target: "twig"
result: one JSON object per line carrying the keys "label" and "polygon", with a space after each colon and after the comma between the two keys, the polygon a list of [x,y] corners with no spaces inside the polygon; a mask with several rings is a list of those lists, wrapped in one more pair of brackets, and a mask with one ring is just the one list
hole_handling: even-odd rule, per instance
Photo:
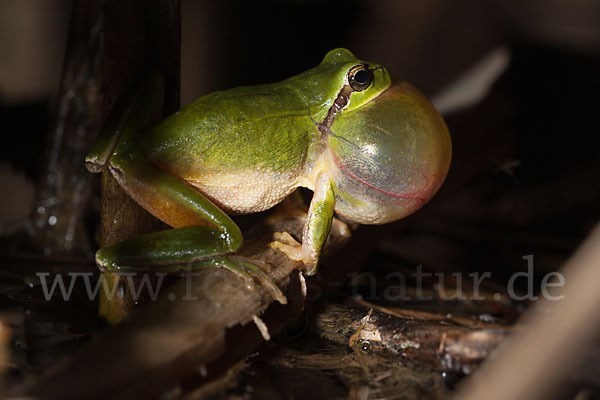
{"label": "twig", "polygon": [[[505,349],[491,362],[483,367],[466,385],[456,398],[464,399],[547,399],[561,385],[571,372],[575,363],[600,327],[600,319],[597,312],[600,296],[597,286],[600,281],[600,225],[598,225],[579,249],[562,270],[566,284],[560,294],[565,298],[558,301],[542,300],[529,310],[524,319],[524,326]],[[560,296],[557,292],[552,296]]]}
{"label": "twig", "polygon": [[335,342],[348,345],[357,352],[374,354],[387,359],[393,359],[405,365],[424,367],[449,372],[470,372],[474,366],[484,360],[492,350],[502,343],[509,333],[509,328],[502,328],[497,325],[478,322],[472,324],[460,323],[434,314],[421,312],[410,315],[410,309],[389,313],[383,308],[379,311],[373,310],[355,309],[339,306],[328,305],[323,312],[318,315],[315,322],[317,333]]}

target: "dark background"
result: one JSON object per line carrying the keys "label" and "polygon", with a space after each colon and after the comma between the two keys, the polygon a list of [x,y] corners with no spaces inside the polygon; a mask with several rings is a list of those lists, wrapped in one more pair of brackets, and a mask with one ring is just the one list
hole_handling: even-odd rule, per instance
{"label": "dark background", "polygon": [[[383,247],[411,265],[424,264],[436,269],[489,269],[509,272],[525,268],[521,256],[535,254],[537,267],[546,270],[557,269],[598,218],[599,176],[597,108],[599,91],[600,7],[595,1],[424,1],[249,1],[182,1],[182,105],[210,91],[236,86],[276,81],[315,66],[330,48],[345,46],[362,58],[386,64],[396,79],[408,80],[433,99],[459,79],[473,75],[473,66],[495,50],[511,57],[491,86],[471,104],[451,104],[443,110],[453,139],[454,160],[445,186],[429,206],[404,222],[405,229]],[[43,170],[44,150],[53,136],[48,124],[56,110],[56,97],[70,13],[70,1],[4,1],[0,1],[2,20],[2,55],[0,63],[0,111],[4,144],[0,149],[0,176],[3,188],[0,228],[8,236],[34,208],[35,188]],[[464,86],[458,93],[478,90]],[[94,241],[93,234],[79,240]]]}

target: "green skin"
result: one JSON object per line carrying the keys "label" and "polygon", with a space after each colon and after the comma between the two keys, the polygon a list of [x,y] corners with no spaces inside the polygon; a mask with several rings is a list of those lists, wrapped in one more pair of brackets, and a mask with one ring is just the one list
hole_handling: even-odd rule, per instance
{"label": "green skin", "polygon": [[[104,248],[97,253],[96,260],[99,268],[120,272],[147,270],[170,272],[214,266],[224,266],[247,276],[246,272],[265,278],[253,264],[234,255],[243,242],[241,231],[228,215],[263,211],[280,202],[299,186],[314,190],[301,245],[285,233],[276,234],[271,246],[304,263],[306,274],[315,274],[320,253],[329,233],[335,211],[350,221],[379,224],[402,218],[420,208],[439,188],[449,168],[451,149],[449,134],[442,118],[422,94],[405,82],[393,85],[388,71],[382,66],[359,60],[346,49],[336,49],[329,52],[317,67],[278,83],[229,89],[203,96],[148,130],[149,121],[160,109],[163,82],[159,76],[152,76],[123,95],[110,115],[85,161],[89,171],[99,172],[106,166],[129,195],[148,211],[175,229],[145,235]],[[352,71],[357,68],[369,72],[354,76]],[[359,86],[349,84],[356,78]]]}

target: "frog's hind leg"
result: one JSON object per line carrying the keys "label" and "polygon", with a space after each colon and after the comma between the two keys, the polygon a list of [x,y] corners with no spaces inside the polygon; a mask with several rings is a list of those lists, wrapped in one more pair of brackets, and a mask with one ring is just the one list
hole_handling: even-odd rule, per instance
{"label": "frog's hind leg", "polygon": [[253,278],[258,279],[261,283],[272,295],[280,303],[284,304],[288,301],[281,291],[263,271],[253,263],[230,253],[219,236],[219,231],[215,229],[201,226],[192,226],[165,231],[152,233],[133,238],[99,250],[96,255],[96,263],[101,269],[121,273],[142,273],[146,272],[163,273],[178,273],[183,274],[205,268],[222,267],[234,273],[243,280],[250,289],[254,286]]}
{"label": "frog's hind leg", "polygon": [[270,289],[276,299],[283,302],[285,298],[281,292],[258,267],[248,265],[231,254],[239,249],[243,240],[240,229],[226,214],[201,193],[167,170],[151,162],[136,152],[138,142],[143,139],[143,134],[155,118],[151,117],[159,112],[162,99],[162,78],[158,75],[151,75],[131,91],[126,92],[118,102],[125,112],[118,107],[111,113],[95,145],[86,159],[88,168],[94,171],[107,167],[123,189],[139,204],[155,216],[175,229],[143,235],[102,249],[96,255],[97,264],[102,269],[118,272],[178,272],[189,268],[194,269],[215,266],[222,266],[235,272],[246,279],[256,277]]}
{"label": "frog's hind leg", "polygon": [[96,253],[96,264],[102,269],[118,272],[154,271],[159,272],[178,272],[197,261],[203,261],[229,253],[228,246],[221,240],[217,229],[198,226],[188,227],[146,234],[103,248]]}
{"label": "frog's hind leg", "polygon": [[139,159],[134,155],[127,155],[121,156],[117,154],[109,161],[109,168],[113,176],[130,196],[139,204],[160,220],[175,228],[180,228],[192,226],[201,226],[213,228],[230,252],[237,251],[243,242],[241,231],[231,218],[210,200],[182,179],[150,162]]}
{"label": "frog's hind leg", "polygon": [[134,157],[112,157],[109,167],[113,175],[132,198],[155,216],[175,228],[169,230],[143,235],[100,250],[96,257],[98,265],[102,268],[120,272],[143,271],[156,271],[175,273],[191,269],[220,266],[229,269],[247,280],[249,276],[258,279],[272,293],[273,297],[281,302],[285,302],[285,297],[278,288],[259,267],[231,254],[239,249],[243,241],[241,232],[231,218],[202,194],[182,180],[169,172],[148,162],[139,160]]}

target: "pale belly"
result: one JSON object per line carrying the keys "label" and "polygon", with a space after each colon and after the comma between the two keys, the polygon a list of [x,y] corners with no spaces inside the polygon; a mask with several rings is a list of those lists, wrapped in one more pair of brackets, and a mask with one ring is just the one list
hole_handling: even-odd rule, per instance
{"label": "pale belly", "polygon": [[279,203],[299,186],[300,177],[296,174],[291,173],[279,174],[270,172],[266,173],[261,171],[250,171],[242,173],[223,173],[207,175],[197,179],[190,179],[186,181],[207,197],[228,214],[247,214],[266,210]]}

